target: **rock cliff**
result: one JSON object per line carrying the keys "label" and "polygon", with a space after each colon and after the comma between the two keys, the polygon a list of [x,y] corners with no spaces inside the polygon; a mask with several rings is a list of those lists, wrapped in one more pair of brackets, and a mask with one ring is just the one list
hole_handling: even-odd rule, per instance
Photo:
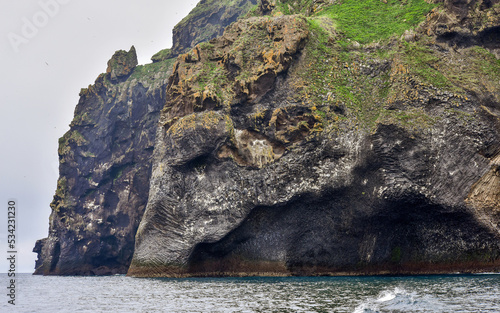
{"label": "rock cliff", "polygon": [[[397,274],[500,270],[500,214],[498,198],[500,63],[496,56],[500,47],[498,3],[487,1],[428,3],[421,1],[345,1],[338,3],[323,1],[262,1],[254,16],[232,23],[222,36],[196,47],[178,58],[167,86],[166,104],[162,111],[157,130],[148,205],[137,232],[134,256],[128,274],[136,276],[274,275]],[[375,17],[369,20],[363,10],[368,10]]]}
{"label": "rock cliff", "polygon": [[[152,151],[154,147],[156,127],[160,113],[166,101],[165,89],[172,70],[173,61],[172,57],[185,50],[193,43],[218,36],[224,27],[246,13],[251,6],[251,1],[215,1],[207,0],[200,3],[174,30],[174,48],[161,51],[152,57],[153,63],[139,66],[134,46],[128,51],[118,50],[109,61],[106,73],[99,76],[93,85],[81,90],[80,97],[70,129],[59,141],[60,174],[54,199],[51,204],[52,212],[50,217],[49,236],[37,242],[33,251],[39,255],[35,267],[35,274],[86,275],[103,275],[127,272],[133,254],[136,231],[143,214],[148,198]],[[189,28],[196,24],[200,28]],[[200,27],[207,24],[207,28]]]}
{"label": "rock cliff", "polygon": [[[154,63],[138,67],[134,50],[117,52],[95,84],[83,90],[70,130],[60,141],[61,174],[52,206],[49,237],[36,243],[37,274],[106,274],[127,272],[133,276],[157,277],[161,276],[398,274],[500,271],[500,32],[500,7],[497,1],[474,1],[374,0],[312,1],[308,0],[214,1],[201,1],[191,15],[174,30],[174,46],[152,57]],[[212,27],[207,21],[222,20],[218,27]],[[175,63],[169,58],[179,54]]]}
{"label": "rock cliff", "polygon": [[93,85],[81,90],[80,97],[70,129],[59,141],[60,176],[51,209],[49,236],[37,242],[34,250],[38,255],[35,274],[75,274],[80,275],[125,273],[128,269],[134,248],[134,237],[148,199],[148,186],[151,169],[150,161],[155,139],[155,128],[165,97],[165,89],[172,63],[167,61],[145,66],[137,66],[137,56],[133,46],[129,52],[118,50],[108,63],[107,73],[99,76]]}
{"label": "rock cliff", "polygon": [[223,34],[224,28],[237,20],[241,16],[246,14],[257,4],[257,0],[237,0],[233,1],[223,0],[201,0],[193,10],[180,22],[173,28],[173,44],[172,48],[164,52],[168,52],[169,57],[175,57],[188,51],[196,45],[214,38]]}

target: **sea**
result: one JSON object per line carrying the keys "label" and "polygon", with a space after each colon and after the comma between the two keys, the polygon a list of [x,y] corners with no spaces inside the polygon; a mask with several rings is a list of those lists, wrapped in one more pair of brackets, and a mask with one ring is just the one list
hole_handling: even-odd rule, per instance
{"label": "sea", "polygon": [[175,279],[159,278],[135,278],[123,276],[89,277],[76,277],[34,276],[30,274],[16,274],[15,305],[8,304],[8,277],[3,273],[0,282],[5,285],[0,307],[0,312],[93,312],[233,312],[425,312],[500,312],[500,274],[386,277],[303,277],[197,278]]}

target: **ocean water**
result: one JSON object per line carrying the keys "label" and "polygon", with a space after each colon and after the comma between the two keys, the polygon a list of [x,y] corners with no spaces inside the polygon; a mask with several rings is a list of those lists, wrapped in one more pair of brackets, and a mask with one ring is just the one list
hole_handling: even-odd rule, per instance
{"label": "ocean water", "polygon": [[[0,312],[135,312],[356,312],[500,312],[500,274],[434,276],[396,277],[298,277],[276,278],[208,278],[170,279],[149,279],[120,276],[98,277],[46,277],[27,274],[18,274],[16,278],[16,306],[8,304],[7,292],[1,297]],[[8,291],[7,276],[2,274],[0,282],[6,286],[1,289]]]}

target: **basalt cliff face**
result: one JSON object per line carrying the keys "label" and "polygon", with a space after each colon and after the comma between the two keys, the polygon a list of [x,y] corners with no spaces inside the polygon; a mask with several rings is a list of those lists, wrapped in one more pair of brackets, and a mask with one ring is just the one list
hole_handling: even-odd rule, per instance
{"label": "basalt cliff face", "polygon": [[152,58],[153,61],[160,60],[164,57],[171,58],[187,52],[196,45],[214,38],[223,34],[224,29],[239,18],[245,15],[257,4],[258,0],[236,0],[232,1],[224,0],[201,0],[193,10],[180,22],[173,28],[173,44],[171,49],[166,49],[161,51]]}
{"label": "basalt cliff face", "polygon": [[[132,51],[115,53],[107,71],[88,89],[83,91],[70,131],[60,140],[61,176],[53,203],[49,237],[37,242],[35,249],[39,254],[36,274],[103,274],[128,272],[131,276],[296,275],[398,274],[499,271],[500,267],[500,9],[498,1],[449,1],[429,3],[422,0],[275,1],[261,0],[252,10],[237,2],[245,17],[231,23],[220,37],[199,44],[173,61],[167,57],[183,52],[203,30],[177,31],[179,39],[188,33],[191,38],[153,57],[154,64],[136,67]],[[212,12],[231,12],[234,1],[227,1]],[[204,12],[204,6],[220,2],[202,0],[194,12]]]}
{"label": "basalt cliff face", "polygon": [[[499,159],[500,65],[496,55],[499,50],[499,6],[491,1],[428,3],[421,1],[344,1],[340,3],[300,1],[262,1],[258,12],[270,14],[240,20],[227,27],[223,36],[200,45],[178,58],[167,88],[167,100],[158,123],[148,204],[137,233],[134,256],[128,274],[135,276],[279,275],[394,274],[464,272],[500,269]],[[356,24],[367,18],[353,13],[362,3],[364,8],[383,19],[356,29]]]}
{"label": "basalt cliff face", "polygon": [[[103,275],[127,272],[133,254],[136,231],[143,214],[148,198],[152,156],[158,120],[166,99],[165,91],[174,61],[170,55],[170,51],[161,51],[152,58],[153,64],[138,65],[136,52],[134,46],[128,51],[117,51],[109,61],[106,73],[99,75],[94,84],[81,91],[80,97],[70,129],[59,141],[60,176],[52,205],[48,237],[37,241],[34,250],[38,255],[35,267],[35,274],[54,275]],[[204,38],[213,38],[219,34],[219,30],[249,10],[249,5],[244,1],[223,6],[223,1],[202,1],[191,15],[182,20],[187,25],[209,21],[213,28],[202,31]],[[173,56],[198,37],[199,31],[189,31],[191,41],[175,34]],[[178,31],[184,28],[177,26]]]}
{"label": "basalt cliff face", "polygon": [[154,129],[164,103],[169,63],[155,64],[156,73],[152,67],[138,66],[134,47],[128,52],[118,51],[108,63],[107,73],[99,76],[94,84],[81,91],[80,97],[70,129],[59,141],[60,176],[51,208],[49,236],[37,242],[34,250],[38,255],[35,274],[72,274],[80,275],[125,273],[128,269],[134,248],[134,237],[148,199],[148,187],[151,169],[150,161],[155,139]]}

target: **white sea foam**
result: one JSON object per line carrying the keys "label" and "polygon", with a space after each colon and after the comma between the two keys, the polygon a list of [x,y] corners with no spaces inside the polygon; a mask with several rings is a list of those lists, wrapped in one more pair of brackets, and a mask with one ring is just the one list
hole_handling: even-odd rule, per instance
{"label": "white sea foam", "polygon": [[412,295],[402,288],[396,287],[389,290],[382,290],[376,298],[371,298],[367,299],[364,303],[355,308],[354,313],[373,313],[380,312],[381,306],[396,305],[401,302],[413,302]]}
{"label": "white sea foam", "polygon": [[409,292],[403,288],[399,287],[396,287],[391,289],[381,291],[376,298],[370,298],[360,305],[354,310],[354,313],[372,313],[390,310],[413,310],[418,301],[414,300],[419,296],[414,292]]}
{"label": "white sea foam", "polygon": [[[437,298],[435,296],[424,293],[421,294],[415,291],[410,291],[402,287],[393,287],[393,288],[382,290],[377,297],[369,298],[355,308],[354,313],[369,313],[392,312],[450,312],[455,311],[452,307],[448,306]],[[421,290],[422,293],[425,290]]]}
{"label": "white sea foam", "polygon": [[389,301],[395,299],[397,294],[400,294],[404,292],[404,290],[402,290],[396,287],[394,290],[388,291],[383,291],[379,297],[376,301],[379,302],[384,302]]}

